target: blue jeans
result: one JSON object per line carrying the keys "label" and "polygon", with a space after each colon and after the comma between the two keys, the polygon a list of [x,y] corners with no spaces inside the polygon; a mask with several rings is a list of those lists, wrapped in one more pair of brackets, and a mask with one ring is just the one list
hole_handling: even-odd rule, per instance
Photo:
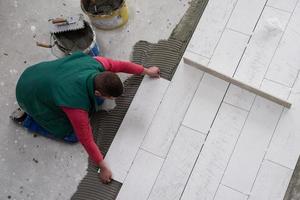
{"label": "blue jeans", "polygon": [[[35,122],[33,118],[27,114],[27,116],[24,121],[23,124],[23,126],[29,130],[29,131],[34,132],[49,138],[56,139],[60,139],[58,138],[57,138],[52,134],[39,125],[37,122]],[[70,143],[75,143],[79,141],[74,133],[70,133],[70,134],[64,137],[63,140],[64,141]],[[100,97],[96,97],[97,104],[99,105],[103,104],[104,100],[104,99]]]}
{"label": "blue jeans", "polygon": [[[48,138],[56,139],[60,139],[58,138],[57,138],[52,134],[39,125],[37,122],[35,122],[33,118],[27,114],[27,116],[23,123],[23,126],[29,130],[29,131],[37,133],[40,135],[44,136]],[[64,141],[70,143],[75,143],[79,141],[74,133],[70,133],[70,134],[64,137],[63,140]]]}

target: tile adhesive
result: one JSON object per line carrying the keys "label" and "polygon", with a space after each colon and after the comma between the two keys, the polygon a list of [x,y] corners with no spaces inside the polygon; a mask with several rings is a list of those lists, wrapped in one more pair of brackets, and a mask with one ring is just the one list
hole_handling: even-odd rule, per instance
{"label": "tile adhesive", "polygon": [[[131,61],[146,66],[159,66],[161,70],[161,77],[166,79],[171,80],[181,59],[183,54],[208,2],[208,0],[193,0],[185,14],[179,23],[172,32],[168,40],[161,40],[155,44],[144,41],[140,41],[136,43],[133,49]],[[101,149],[104,156],[107,152],[111,144],[134,97],[143,78],[144,77],[134,75],[124,82],[124,92],[122,96],[116,99],[117,106],[109,112],[101,111],[94,114],[91,119],[91,123],[93,130],[94,138],[97,144]],[[122,184],[114,180],[108,185],[101,183],[97,171],[97,167],[89,159],[89,162],[86,176],[83,179],[78,186],[77,190],[70,199],[75,200],[100,200],[114,200],[118,194]]]}

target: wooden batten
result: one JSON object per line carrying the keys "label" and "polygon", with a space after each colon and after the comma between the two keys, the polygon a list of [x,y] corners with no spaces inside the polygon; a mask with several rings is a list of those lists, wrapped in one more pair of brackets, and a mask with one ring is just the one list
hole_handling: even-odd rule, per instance
{"label": "wooden batten", "polygon": [[237,86],[255,94],[269,100],[274,102],[287,108],[290,108],[292,104],[289,102],[280,98],[274,96],[263,91],[259,89],[242,82],[234,78],[221,73],[213,69],[209,68],[194,61],[186,57],[183,58],[184,62],[184,63],[197,68],[205,72],[223,80]]}

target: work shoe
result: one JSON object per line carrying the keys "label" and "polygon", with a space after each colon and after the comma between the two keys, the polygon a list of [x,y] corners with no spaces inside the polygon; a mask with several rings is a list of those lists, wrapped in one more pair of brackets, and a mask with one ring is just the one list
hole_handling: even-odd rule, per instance
{"label": "work shoe", "polygon": [[21,108],[17,108],[16,110],[12,112],[10,116],[9,115],[10,119],[11,119],[15,122],[19,124],[22,124],[25,119],[27,115]]}

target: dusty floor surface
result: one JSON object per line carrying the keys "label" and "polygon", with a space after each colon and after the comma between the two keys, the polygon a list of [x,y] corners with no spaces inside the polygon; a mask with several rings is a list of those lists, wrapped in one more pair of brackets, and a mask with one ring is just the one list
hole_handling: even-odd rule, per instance
{"label": "dusty floor surface", "polygon": [[[40,1],[36,0],[31,1],[13,0],[1,0],[0,5],[0,66],[1,70],[0,77],[0,107],[1,111],[0,122],[0,199],[68,199],[74,192],[79,182],[85,174],[87,163],[87,156],[80,144],[69,145],[53,141],[39,136],[35,137],[24,129],[11,122],[7,116],[17,107],[15,96],[15,86],[19,76],[26,67],[41,61],[50,60],[55,58],[48,49],[36,47],[35,41],[49,42],[47,19],[61,14],[68,15],[82,12],[80,8],[79,1],[69,0]],[[117,59],[128,60],[133,45],[140,40],[146,40],[152,42],[167,38],[188,7],[188,0],[170,1],[142,1],[130,0],[126,2],[129,7],[129,22],[124,27],[111,31],[104,31],[96,30],[97,40],[101,47],[101,52],[105,56]]]}

